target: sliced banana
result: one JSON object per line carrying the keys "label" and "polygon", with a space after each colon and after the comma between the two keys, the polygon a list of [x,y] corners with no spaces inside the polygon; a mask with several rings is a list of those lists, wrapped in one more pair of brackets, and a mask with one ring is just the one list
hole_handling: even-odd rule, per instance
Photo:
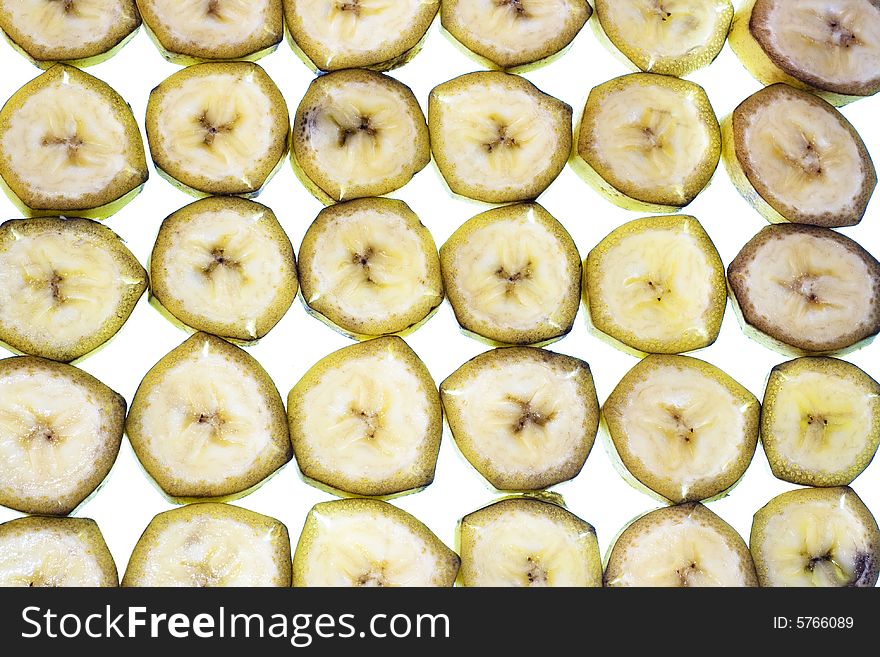
{"label": "sliced banana", "polygon": [[756,587],[758,583],[755,567],[747,545],[733,527],[700,503],[693,502],[659,509],[645,514],[627,526],[615,541],[611,551],[605,573],[606,586],[667,587]]}
{"label": "sliced banana", "polygon": [[97,489],[115,462],[121,442],[126,408],[125,399],[90,375],[72,366],[26,356],[0,359],[0,504],[24,513],[50,515],[67,515]]}
{"label": "sliced banana", "polygon": [[847,487],[798,489],[777,496],[755,514],[750,537],[750,546],[761,585],[767,587],[793,586],[798,587],[875,587],[880,571],[880,530],[871,512],[854,491]]}
{"label": "sliced banana", "polygon": [[580,472],[592,447],[598,427],[599,407],[589,365],[580,359],[531,347],[513,347],[493,350],[482,354],[464,364],[440,384],[440,391],[445,413],[456,443],[469,462],[495,487],[502,490],[539,490],[573,478]]}
{"label": "sliced banana", "polygon": [[217,498],[236,495],[254,487],[290,460],[291,451],[283,402],[270,378],[255,359],[241,349],[219,338],[198,332],[162,358],[146,375],[136,391],[126,423],[126,432],[137,456],[149,474],[167,495],[176,498]]}
{"label": "sliced banana", "polygon": [[285,314],[294,300],[298,289],[295,257],[289,240],[271,209],[254,201],[233,197],[213,197],[194,202],[169,216],[162,223],[151,257],[151,294],[176,318],[190,327],[226,338],[247,341],[265,336]]}
{"label": "sliced banana", "polygon": [[304,236],[299,253],[299,270],[304,300],[312,312],[346,334],[358,338],[400,333],[417,327],[439,306],[444,297],[437,247],[429,231],[405,202],[384,198],[355,199],[328,207],[321,211]]}
{"label": "sliced banana", "polygon": [[795,224],[777,224],[765,228],[748,242],[728,267],[729,286],[748,333],[756,333],[759,340],[767,339],[768,345],[785,353],[803,354],[836,353],[857,347],[880,332],[880,263],[853,240],[826,228]]}
{"label": "sliced banana", "polygon": [[548,187],[563,169],[571,148],[571,106],[546,94],[523,78],[498,71],[469,73],[437,86],[430,93],[428,115],[432,150],[441,174],[454,193],[488,203],[503,203],[535,199]]}
{"label": "sliced banana", "polygon": [[0,174],[13,196],[13,200],[27,216],[60,214],[103,218],[116,211],[138,193],[148,177],[142,138],[130,108],[122,98],[107,84],[76,68],[60,63],[24,85],[6,103],[0,111]]}
{"label": "sliced banana", "polygon": [[743,475],[752,459],[757,445],[760,405],[752,394],[723,371],[704,361],[680,355],[649,355],[626,374],[605,402],[602,413],[615,450],[627,472],[645,487],[673,503],[704,500],[718,496],[733,486]]}
{"label": "sliced banana", "polygon": [[721,328],[727,297],[724,267],[715,246],[697,219],[686,214],[666,217],[652,217],[631,221],[615,229],[590,252],[584,264],[584,299],[592,323],[597,329],[628,348],[641,353],[680,353],[706,347],[715,341]]}
{"label": "sliced banana", "polygon": [[220,62],[193,65],[173,74],[151,91],[147,107],[146,129],[152,157],[158,169],[177,184],[200,193],[256,195],[275,171],[287,151],[290,127],[287,106],[279,89],[261,67],[249,62]]}
{"label": "sliced banana", "polygon": [[289,587],[291,580],[291,559],[290,540],[286,526],[278,520],[249,510],[226,504],[205,503],[186,506],[161,513],[154,517],[135,546],[122,582],[125,587]]}
{"label": "sliced banana", "polygon": [[334,490],[356,495],[385,496],[423,488],[433,481],[442,428],[442,411],[438,391],[425,365],[400,337],[390,336],[355,344],[332,353],[315,364],[288,394],[288,408],[291,439],[299,468],[305,477]]}
{"label": "sliced banana", "polygon": [[316,504],[309,512],[295,551],[293,562],[293,587],[452,587],[458,572],[460,561],[458,555],[441,542],[437,536],[416,518],[386,502],[371,499],[353,498]]}

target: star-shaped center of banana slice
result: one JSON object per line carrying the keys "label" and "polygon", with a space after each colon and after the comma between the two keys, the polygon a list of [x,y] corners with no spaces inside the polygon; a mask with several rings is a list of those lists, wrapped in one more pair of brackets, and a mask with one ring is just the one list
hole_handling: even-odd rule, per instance
{"label": "star-shaped center of banana slice", "polygon": [[526,560],[527,565],[526,576],[529,586],[545,586],[548,584],[549,576],[547,570],[541,566],[537,559],[530,555]]}
{"label": "star-shaped center of banana slice", "polygon": [[232,132],[235,123],[238,117],[236,115],[233,119],[223,123],[212,120],[208,111],[205,111],[197,117],[196,121],[200,127],[204,132],[203,142],[205,146],[212,146],[218,135],[220,135]]}
{"label": "star-shaped center of banana slice", "polygon": [[836,14],[830,14],[827,19],[827,23],[829,34],[827,41],[827,45],[848,48],[861,42],[853,30],[846,23],[846,19]]}

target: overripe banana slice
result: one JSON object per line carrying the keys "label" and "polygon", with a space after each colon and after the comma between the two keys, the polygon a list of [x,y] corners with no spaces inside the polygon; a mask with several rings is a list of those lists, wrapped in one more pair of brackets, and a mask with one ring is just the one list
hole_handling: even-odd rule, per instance
{"label": "overripe banana slice", "polygon": [[586,0],[444,0],[441,6],[441,24],[454,38],[478,57],[501,69],[512,69],[535,63],[560,53],[570,44],[592,14],[592,8]]}
{"label": "overripe banana slice", "polygon": [[393,78],[369,70],[345,70],[322,75],[311,83],[296,112],[292,139],[291,158],[294,169],[306,187],[323,203],[386,194],[403,186],[430,161],[429,134],[423,113],[411,90]]}
{"label": "overripe banana slice", "polygon": [[770,222],[792,222],[834,227],[856,225],[862,219],[877,182],[876,170],[865,145],[853,126],[829,104],[811,94],[783,84],[775,84],[756,93],[741,103],[723,123],[724,161],[732,181],[743,196]]}
{"label": "overripe banana slice", "polygon": [[147,273],[117,235],[102,225],[87,219],[36,218],[6,221],[0,226],[0,340],[21,352],[66,362],[77,359],[96,349],[112,337],[127,320],[147,286]]}
{"label": "overripe banana slice", "polygon": [[871,512],[854,491],[847,487],[798,489],[777,496],[755,514],[750,537],[750,546],[761,585],[767,587],[793,586],[800,587],[872,587],[876,585],[880,571],[880,530]]}
{"label": "overripe banana slice", "polygon": [[826,228],[795,224],[777,224],[765,228],[748,242],[728,267],[728,279],[737,311],[741,316],[745,331],[783,353],[839,353],[859,346],[880,332],[880,263],[853,240]]}
{"label": "overripe banana slice", "polygon": [[318,503],[309,512],[295,551],[293,562],[293,587],[452,587],[458,572],[460,561],[458,555],[450,549],[426,526],[413,516],[384,501],[358,498]]}
{"label": "overripe banana slice", "polygon": [[763,401],[761,421],[761,436],[771,469],[778,478],[802,485],[837,486],[849,484],[868,466],[880,443],[880,384],[856,366],[841,360],[822,357],[818,358],[800,358],[778,365],[771,371]]}
{"label": "overripe banana slice", "polygon": [[745,472],[755,452],[758,436],[760,404],[751,393],[721,370],[701,360],[680,355],[649,355],[626,374],[605,402],[602,413],[616,453],[628,473],[644,486],[673,503],[704,500],[718,496],[733,486]]}
{"label": "overripe banana slice", "polygon": [[51,518],[34,516],[15,519],[0,525],[0,587],[117,587],[119,582],[116,566],[99,528],[94,520],[82,518]]}
{"label": "overripe banana slice", "polygon": [[782,82],[817,93],[837,105],[875,94],[880,88],[880,6],[873,0],[749,0],[736,14],[730,36],[730,45],[749,72],[764,84]]}
{"label": "overripe banana slice", "polygon": [[126,432],[136,454],[146,470],[164,492],[173,498],[216,498],[237,495],[255,486],[290,460],[291,451],[283,403],[272,381],[256,360],[241,349],[219,338],[198,332],[162,358],[146,375],[136,391],[126,423]]}
{"label": "overripe banana slice", "polygon": [[645,211],[672,212],[689,204],[709,183],[717,167],[721,152],[720,127],[705,91],[694,83],[667,76],[645,73],[635,73],[610,80],[592,89],[583,111],[576,148],[572,161],[574,168],[585,180],[610,201],[626,209]]}
{"label": "overripe banana slice", "polygon": [[496,208],[475,216],[460,226],[440,249],[441,270],[447,295],[460,325],[466,330],[495,343],[533,345],[549,343],[563,336],[571,330],[580,302],[581,262],[574,242],[563,226],[539,204],[525,203]]}
{"label": "overripe banana slice", "polygon": [[314,69],[329,71],[352,68],[366,68],[376,70],[390,70],[406,63],[419,52],[425,36],[439,9],[440,0],[283,0],[286,23],[294,50],[299,52],[307,64]]}
{"label": "overripe banana slice", "polygon": [[133,550],[121,585],[128,587],[289,587],[291,580],[291,556],[289,535],[286,526],[277,519],[227,504],[203,503],[190,505],[160,513],[152,519]]}
{"label": "overripe banana slice", "polygon": [[609,45],[642,71],[681,77],[708,65],[717,57],[725,43],[735,11],[730,0],[596,0],[597,21],[593,22],[594,29]]}
{"label": "overripe banana slice", "polygon": [[401,333],[417,327],[440,305],[444,296],[437,248],[429,231],[405,202],[384,198],[353,200],[328,207],[321,211],[304,236],[299,253],[299,268],[303,297],[311,312],[346,334],[358,338]]}
{"label": "overripe banana slice", "polygon": [[175,184],[200,193],[256,195],[276,170],[287,151],[290,124],[287,107],[279,89],[261,67],[249,62],[198,63],[173,74],[152,90],[147,107],[146,128],[152,157],[158,169]]}
{"label": "overripe banana slice", "polygon": [[428,115],[432,150],[441,174],[454,193],[488,203],[504,203],[537,198],[557,177],[565,165],[571,146],[571,106],[545,93],[523,78],[498,71],[466,74],[437,86],[430,93]]}
{"label": "overripe banana slice", "polygon": [[151,293],[165,309],[181,322],[192,328],[235,340],[250,341],[265,336],[285,314],[294,300],[298,289],[295,258],[290,241],[270,208],[255,202],[235,197],[213,197],[197,201],[172,214],[163,221],[151,257]]}
{"label": "overripe banana slice", "polygon": [[288,412],[293,449],[302,474],[309,479],[334,490],[356,495],[385,496],[423,488],[432,482],[442,431],[442,410],[436,386],[424,364],[400,337],[390,336],[355,344],[332,353],[315,364],[291,390],[288,397]]}
{"label": "overripe banana slice", "polygon": [[139,192],[149,175],[141,136],[130,108],[122,98],[107,84],[76,68],[59,64],[24,85],[6,103],[0,111],[0,172],[14,203],[28,216],[60,214],[103,218],[117,211]]}
{"label": "overripe banana slice", "polygon": [[666,217],[652,217],[631,221],[614,230],[590,252],[584,264],[584,299],[592,324],[600,331],[639,355],[650,353],[680,353],[706,347],[714,342],[720,330],[727,298],[724,267],[717,250],[697,219],[686,214]]}
{"label": "overripe banana slice", "polygon": [[90,375],[72,366],[27,356],[0,360],[0,464],[0,504],[25,513],[51,515],[67,515],[96,490],[107,475],[116,459],[122,438],[126,404],[121,396]]}
{"label": "overripe banana slice", "polygon": [[595,530],[591,525],[556,504],[526,497],[513,497],[496,502],[462,518],[459,527],[461,562],[460,583],[468,587],[548,587],[602,587],[602,566]]}
{"label": "overripe banana slice", "polygon": [[693,502],[659,509],[645,514],[627,526],[615,541],[609,556],[605,574],[606,586],[669,587],[756,587],[758,583],[755,567],[747,545],[732,526],[700,503]]}
{"label": "overripe banana slice", "polygon": [[573,478],[580,472],[592,447],[598,427],[599,407],[589,365],[580,359],[531,347],[513,347],[493,350],[482,354],[464,364],[440,384],[440,389],[444,410],[456,443],[469,462],[496,488],[504,490],[539,490]]}

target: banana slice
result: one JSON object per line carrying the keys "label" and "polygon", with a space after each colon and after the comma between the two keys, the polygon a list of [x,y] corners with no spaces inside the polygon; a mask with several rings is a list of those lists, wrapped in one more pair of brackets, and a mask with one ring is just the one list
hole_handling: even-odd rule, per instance
{"label": "banana slice", "polygon": [[427,368],[401,338],[390,336],[355,344],[332,353],[315,364],[290,391],[288,401],[290,431],[294,452],[302,474],[310,480],[333,490],[356,495],[386,496],[423,488],[432,483],[442,432],[442,410],[436,386]]}
{"label": "banana slice", "polygon": [[838,106],[880,92],[880,6],[873,0],[752,0],[737,11],[729,38],[731,47],[748,71],[763,84],[783,82],[818,94]]}
{"label": "banana slice", "polygon": [[126,404],[121,396],[90,375],[71,366],[26,356],[0,359],[0,463],[0,504],[25,513],[51,515],[67,515],[97,489],[115,462],[122,438]]}
{"label": "banana slice", "polygon": [[573,478],[580,472],[593,445],[599,422],[599,406],[589,364],[577,358],[529,347],[513,347],[493,350],[482,354],[464,364],[441,384],[440,389],[444,410],[456,443],[469,462],[495,487],[502,490],[539,490]]}
{"label": "banana slice", "polygon": [[550,58],[567,48],[592,14],[592,8],[586,0],[444,0],[441,6],[441,24],[450,35],[479,58],[500,69],[511,69],[525,66]]}
{"label": "banana slice", "polygon": [[761,436],[771,469],[776,477],[797,484],[819,486],[837,486],[849,484],[866,468],[876,453],[880,439],[880,384],[856,366],[841,360],[823,358],[800,358],[778,365],[771,371],[763,401],[761,421]]}
{"label": "banana slice", "polygon": [[51,518],[34,516],[19,518],[0,525],[0,587],[117,587],[119,581],[116,566],[99,528],[94,520],[82,518]]}
{"label": "banana slice", "polygon": [[596,0],[597,21],[592,23],[600,39],[642,71],[682,77],[713,62],[724,45],[735,12],[731,0]]}
{"label": "banana slice", "polygon": [[574,169],[590,184],[607,199],[625,209],[661,212],[673,212],[689,204],[709,183],[717,167],[721,152],[720,127],[705,91],[693,82],[647,73],[635,73],[610,80],[592,89],[587,100],[581,120],[578,139],[572,161]]}
{"label": "banana slice", "polygon": [[311,83],[296,112],[292,141],[291,160],[295,171],[309,191],[325,204],[354,198],[383,195],[403,186],[430,161],[429,134],[423,113],[411,90],[393,78],[367,70],[345,70],[320,76]]}
{"label": "banana slice", "polygon": [[275,50],[283,37],[283,18],[281,0],[152,0],[138,0],[138,5],[145,25],[165,57],[173,63],[190,64],[207,60],[226,60],[245,59],[253,61]]}
{"label": "banana slice", "polygon": [[321,211],[304,236],[299,253],[299,270],[304,300],[313,314],[351,337],[360,338],[407,332],[420,326],[442,302],[444,294],[437,248],[429,231],[404,202],[385,198],[355,199],[329,207]]}
{"label": "banana slice", "polygon": [[175,498],[220,498],[247,492],[290,460],[291,452],[283,403],[272,381],[256,360],[241,349],[219,338],[198,332],[162,358],[146,375],[136,391],[126,423],[126,432],[137,456],[148,473],[168,496]]}
{"label": "banana slice", "polygon": [[283,0],[285,18],[291,41],[291,45],[312,69],[328,71],[353,68],[366,68],[376,70],[390,70],[406,63],[419,52],[426,34],[440,7],[440,0]]}
{"label": "banana slice", "polygon": [[187,326],[230,339],[249,341],[263,337],[276,325],[292,304],[298,289],[295,257],[289,240],[271,209],[256,202],[234,197],[213,197],[197,201],[172,214],[163,221],[151,257],[151,293],[168,312]]}
{"label": "banana slice", "polygon": [[0,225],[0,339],[17,351],[65,362],[80,358],[98,348],[112,337],[128,319],[147,286],[147,273],[117,235],[102,225],[87,219],[43,218],[7,221]]}
{"label": "banana slice", "polygon": [[460,561],[458,555],[441,542],[433,532],[416,518],[386,502],[371,499],[353,498],[316,504],[309,512],[295,551],[293,562],[293,587],[452,587],[458,572]]}
{"label": "banana slice", "polygon": [[186,506],[161,513],[154,517],[135,546],[121,584],[130,587],[289,587],[291,582],[291,563],[290,540],[286,526],[278,520],[249,510],[226,504],[205,503]]}
{"label": "banana slice", "polygon": [[747,333],[784,353],[804,354],[837,353],[857,348],[880,332],[880,263],[853,240],[826,228],[795,224],[777,224],[765,228],[748,242],[728,267],[728,279],[736,309]]}
{"label": "banana slice", "polygon": [[783,84],[775,84],[756,93],[741,103],[723,123],[724,161],[733,183],[754,208],[771,222],[794,222],[830,227],[850,226],[860,223],[877,183],[876,171],[865,145],[853,126],[829,104],[811,94]]}
{"label": "banana slice", "polygon": [[513,497],[496,502],[462,518],[459,527],[459,537],[461,548],[461,564],[460,583],[467,587],[533,587],[544,586],[567,587],[602,587],[602,566],[595,530],[591,525],[556,504],[526,497]]}
{"label": "banana slice", "polygon": [[855,492],[847,487],[798,489],[777,496],[755,514],[750,537],[750,546],[761,585],[767,587],[795,586],[800,587],[875,587],[880,571],[880,530],[872,514]]}
{"label": "banana slice", "polygon": [[626,373],[605,403],[602,412],[614,449],[626,472],[647,488],[673,503],[696,501],[717,497],[732,487],[743,475],[752,459],[757,446],[760,405],[751,393],[721,370],[701,360],[680,355],[649,355]]}
{"label": "banana slice", "polygon": [[14,202],[27,216],[60,214],[104,218],[117,211],[138,193],[149,176],[140,133],[130,108],[120,96],[107,84],[76,68],[60,64],[27,83],[10,98],[0,111],[0,173]]}
{"label": "banana slice", "polygon": [[614,230],[590,252],[584,264],[584,300],[592,323],[597,329],[625,347],[642,355],[649,353],[679,353],[707,347],[715,341],[721,328],[727,296],[724,266],[710,238],[696,219],[685,214],[666,217],[650,217],[629,222]]}
{"label": "banana slice", "polygon": [[201,63],[181,70],[167,78],[151,92],[147,106],[146,129],[152,157],[158,170],[174,184],[195,193],[257,195],[276,170],[287,151],[290,124],[287,107],[279,89],[261,67],[249,62]]}
{"label": "banana slice", "polygon": [[40,67],[47,68],[58,61],[79,66],[96,64],[105,60],[120,50],[131,38],[142,22],[135,0],[0,0],[0,27],[14,47]]}
{"label": "banana slice", "polygon": [[537,198],[557,177],[565,165],[571,148],[571,106],[546,94],[523,78],[497,71],[466,74],[437,86],[430,92],[428,115],[432,150],[441,174],[453,193],[488,203],[504,203]]}
{"label": "banana slice", "polygon": [[693,502],[659,509],[645,514],[627,526],[618,537],[612,547],[605,573],[606,586],[667,587],[756,587],[758,583],[755,567],[747,545],[733,527],[700,503]]}

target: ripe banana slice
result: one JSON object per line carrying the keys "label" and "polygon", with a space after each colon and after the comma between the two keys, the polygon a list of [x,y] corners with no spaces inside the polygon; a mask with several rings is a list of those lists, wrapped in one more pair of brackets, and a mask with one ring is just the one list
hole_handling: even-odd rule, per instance
{"label": "ripe banana slice", "polygon": [[870,511],[852,489],[846,487],[797,489],[777,496],[755,514],[750,537],[750,546],[761,585],[767,587],[793,586],[800,587],[872,587],[876,585],[880,571],[880,530]]}
{"label": "ripe banana slice", "polygon": [[328,207],[321,211],[304,236],[299,253],[299,270],[304,300],[313,314],[351,337],[360,338],[407,332],[420,326],[442,302],[444,295],[437,248],[429,231],[404,202],[385,198],[355,199]]}
{"label": "ripe banana slice", "polygon": [[146,375],[136,391],[126,423],[126,431],[135,452],[145,469],[167,495],[174,498],[219,498],[247,492],[290,460],[291,452],[283,403],[272,381],[256,360],[241,349],[219,338],[198,332],[162,358]]}
{"label": "ripe banana slice", "polygon": [[635,366],[623,377],[605,403],[602,413],[616,453],[628,473],[644,486],[673,503],[697,501],[716,497],[728,490],[741,478],[753,457],[757,444],[760,407],[756,397],[718,368],[698,359],[675,355],[650,355]]}
{"label": "ripe banana slice", "polygon": [[355,344],[332,353],[315,364],[291,390],[288,397],[289,425],[294,452],[302,474],[314,483],[349,494],[371,496],[386,496],[423,488],[432,483],[442,432],[442,410],[436,385],[424,364],[400,337],[390,336]]}
{"label": "ripe banana slice", "polygon": [[0,588],[11,587],[117,587],[119,581],[116,566],[99,528],[94,520],[82,518],[51,518],[34,516],[19,518],[0,525]]}
{"label": "ripe banana slice", "polygon": [[720,127],[705,91],[693,82],[647,73],[635,73],[610,80],[592,89],[583,111],[573,163],[574,168],[590,184],[610,201],[626,209],[645,211],[672,212],[689,204],[709,183],[717,167],[721,152]]}
{"label": "ripe banana slice", "polygon": [[602,587],[602,566],[595,530],[591,525],[556,504],[526,497],[512,497],[496,502],[462,518],[459,527],[461,562],[460,583],[467,587]]}
{"label": "ripe banana slice", "polygon": [[545,60],[563,51],[577,35],[592,14],[592,8],[586,0],[445,0],[441,6],[441,24],[454,38],[478,57],[501,69],[513,69]]}
{"label": "ripe banana slice", "polygon": [[820,486],[837,486],[849,484],[868,466],[880,443],[880,384],[856,366],[841,360],[822,357],[797,359],[775,366],[771,372],[764,397],[761,420],[761,437],[772,471],[778,478],[798,484]]}
{"label": "ripe banana slice", "polygon": [[611,551],[605,573],[606,586],[669,587],[756,587],[758,583],[755,567],[748,547],[733,527],[700,503],[692,502],[659,509],[645,514],[627,526],[617,538]]}
{"label": "ripe banana slice", "polygon": [[49,515],[67,515],[96,490],[107,475],[116,459],[122,438],[126,404],[121,396],[90,375],[71,366],[26,356],[0,359],[0,463],[0,504],[25,513]]}
{"label": "ripe banana slice", "polygon": [[723,121],[724,162],[737,189],[765,218],[774,223],[785,221],[831,227],[854,226],[862,219],[877,182],[876,171],[865,145],[853,126],[832,106],[811,94],[783,84],[775,84],[752,95],[737,107],[731,116]]}
{"label": "ripe banana slice", "polygon": [[444,410],[456,443],[469,462],[496,488],[504,490],[539,490],[573,478],[580,472],[592,447],[598,427],[599,407],[589,365],[580,359],[531,347],[513,347],[493,350],[482,354],[461,366],[441,384],[440,389]]}
{"label": "ripe banana slice", "polygon": [[296,112],[292,139],[291,158],[294,169],[307,189],[324,203],[386,194],[403,186],[430,161],[429,134],[423,113],[411,90],[393,78],[369,70],[345,70],[322,75],[311,83]]}
{"label": "ripe banana slice", "polygon": [[149,176],[141,136],[130,108],[120,96],[107,84],[76,68],[60,64],[27,83],[10,98],[0,111],[0,174],[8,187],[13,201],[27,216],[60,214],[102,218],[114,213],[138,193]]}
{"label": "ripe banana slice", "polygon": [[234,197],[213,197],[197,201],[172,214],[163,221],[151,257],[151,293],[168,312],[187,326],[226,338],[251,342],[266,335],[285,314],[295,298],[298,289],[295,258],[290,241],[271,209],[256,202]]}
{"label": "ripe banana slice", "polygon": [[87,219],[35,218],[23,220],[11,220],[0,224],[0,339],[17,351],[65,362],[80,358],[98,348],[113,336],[127,320],[147,286],[147,273],[117,235],[102,225]]}
{"label": "ripe banana slice", "polygon": [[291,40],[291,45],[312,69],[328,71],[352,68],[364,68],[376,70],[390,70],[406,63],[419,52],[424,38],[440,7],[440,0],[283,0],[285,18]]}
{"label": "ripe banana slice", "polygon": [[293,587],[452,587],[458,572],[460,561],[458,555],[441,542],[433,532],[416,518],[386,502],[370,499],[353,498],[316,504],[309,512],[294,555],[293,564]]}
{"label": "ripe banana slice", "polygon": [[249,62],[201,63],[181,70],[167,78],[151,92],[147,106],[146,129],[152,157],[158,170],[178,186],[198,193],[256,195],[276,170],[287,151],[290,125],[287,107],[279,89],[261,67]]}
{"label": "ripe banana slice", "polygon": [[594,327],[639,356],[649,353],[679,353],[706,347],[714,342],[720,330],[727,298],[724,267],[717,250],[697,219],[686,214],[666,217],[650,217],[629,222],[614,230],[590,252],[584,264],[584,300]]}
{"label": "ripe banana slice", "polygon": [[541,206],[535,203],[524,203],[493,209],[475,216],[460,226],[440,249],[441,270],[447,295],[460,325],[466,330],[495,343],[533,345],[546,344],[560,338],[571,330],[580,303],[581,261],[574,242],[563,226]]}
{"label": "ripe banana slice", "polygon": [[437,86],[430,93],[428,115],[432,150],[441,173],[453,193],[488,203],[504,203],[537,198],[557,177],[565,165],[571,148],[571,106],[544,93],[523,78],[497,71],[466,74]]}
{"label": "ripe banana slice", "polygon": [[880,332],[880,263],[853,240],[826,228],[795,224],[777,224],[765,228],[748,242],[728,267],[728,282],[746,332],[783,353],[805,354],[838,353],[856,348]]}
{"label": "ripe banana slice", "polygon": [[152,519],[134,549],[121,584],[127,587],[289,587],[291,580],[291,557],[289,536],[286,526],[278,520],[249,510],[226,504],[205,503],[186,506],[161,513]]}

